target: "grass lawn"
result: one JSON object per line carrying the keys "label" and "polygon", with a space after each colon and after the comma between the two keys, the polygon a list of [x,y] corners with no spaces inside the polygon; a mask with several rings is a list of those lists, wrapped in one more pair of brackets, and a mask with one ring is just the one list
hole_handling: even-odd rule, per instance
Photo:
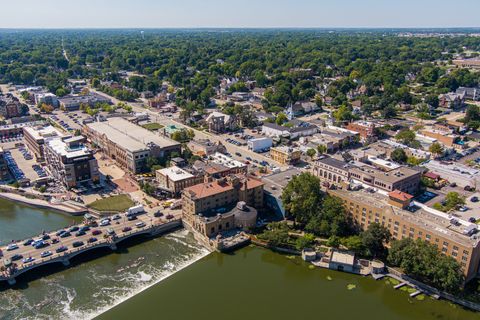
{"label": "grass lawn", "polygon": [[148,123],[150,124],[146,124],[142,126],[144,128],[151,131],[155,131],[163,128],[164,126],[158,123]]}
{"label": "grass lawn", "polygon": [[109,211],[124,212],[130,207],[134,206],[134,203],[127,194],[121,194],[123,195],[118,195],[103,199],[96,200],[87,206],[98,211]]}

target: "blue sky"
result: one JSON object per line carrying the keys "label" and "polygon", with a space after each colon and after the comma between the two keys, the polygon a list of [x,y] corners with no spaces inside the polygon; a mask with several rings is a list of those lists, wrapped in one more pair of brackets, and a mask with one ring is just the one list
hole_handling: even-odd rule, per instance
{"label": "blue sky", "polygon": [[124,0],[0,0],[0,6],[2,13],[0,20],[0,28],[86,28],[109,27],[117,28],[194,27],[480,27],[480,0],[297,0]]}

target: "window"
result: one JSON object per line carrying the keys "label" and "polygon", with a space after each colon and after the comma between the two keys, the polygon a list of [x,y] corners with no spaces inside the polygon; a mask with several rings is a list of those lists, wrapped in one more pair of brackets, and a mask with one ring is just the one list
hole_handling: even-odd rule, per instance
{"label": "window", "polygon": [[466,256],[462,256],[462,260],[464,261],[467,261],[468,259],[468,257]]}
{"label": "window", "polygon": [[448,242],[444,241],[443,244],[443,246],[448,246]]}
{"label": "window", "polygon": [[468,250],[465,250],[464,249],[463,254],[468,255],[469,253],[469,251]]}
{"label": "window", "polygon": [[457,246],[453,246],[453,249],[454,251],[458,251],[459,248]]}
{"label": "window", "polygon": [[452,256],[455,257],[457,257],[458,253],[457,255],[457,252],[452,252]]}

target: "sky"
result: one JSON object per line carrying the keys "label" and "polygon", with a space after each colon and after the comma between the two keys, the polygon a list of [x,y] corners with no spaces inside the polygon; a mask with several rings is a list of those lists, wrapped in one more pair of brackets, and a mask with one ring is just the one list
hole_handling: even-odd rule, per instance
{"label": "sky", "polygon": [[480,0],[262,0],[88,0],[0,0],[0,28],[185,28],[218,27],[252,28],[261,27],[315,27],[324,28],[343,27],[347,28],[358,27],[480,27]]}

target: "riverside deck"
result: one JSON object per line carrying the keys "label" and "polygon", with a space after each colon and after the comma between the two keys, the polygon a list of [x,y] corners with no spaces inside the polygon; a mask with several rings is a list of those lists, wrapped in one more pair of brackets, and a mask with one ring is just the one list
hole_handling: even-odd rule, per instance
{"label": "riverside deck", "polygon": [[[11,285],[15,285],[17,276],[41,266],[56,263],[60,263],[66,266],[70,266],[70,259],[82,253],[100,248],[109,248],[113,250],[117,250],[117,244],[125,240],[138,235],[155,236],[172,230],[182,226],[181,219],[178,217],[168,220],[164,218],[158,218],[151,215],[143,214],[138,216],[136,220],[130,221],[123,215],[120,219],[111,221],[110,225],[101,227],[99,225],[102,218],[95,221],[99,226],[93,227],[84,235],[76,236],[74,231],[69,237],[61,238],[56,235],[59,230],[46,233],[36,237],[48,234],[50,239],[45,241],[49,245],[40,249],[36,249],[30,245],[23,245],[24,241],[11,242],[18,244],[18,249],[7,251],[7,246],[0,247],[0,258],[2,259],[0,275],[0,281],[6,281]],[[42,258],[41,253],[45,251],[51,251],[52,255]],[[66,246],[68,250],[58,253],[55,251],[62,246]],[[73,242],[83,241],[83,245],[78,247],[73,247]],[[31,257],[34,261],[23,263],[22,259]],[[146,225],[142,227],[135,225],[141,221]],[[97,239],[95,242],[88,243],[93,236]],[[59,239],[58,243],[52,243],[53,238]],[[91,234],[97,230],[102,233],[96,235]],[[108,236],[107,231],[112,232],[113,229],[114,234]],[[18,254],[16,262],[12,258]],[[85,224],[79,224],[79,228],[85,226]]]}

